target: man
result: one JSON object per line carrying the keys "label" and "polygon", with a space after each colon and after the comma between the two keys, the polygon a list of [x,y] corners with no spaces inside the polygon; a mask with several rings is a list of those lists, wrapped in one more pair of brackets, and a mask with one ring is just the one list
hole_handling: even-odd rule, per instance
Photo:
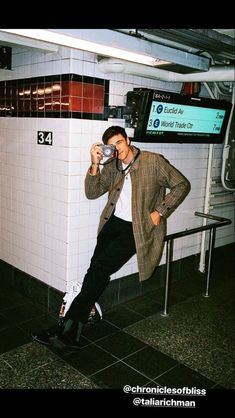
{"label": "man", "polygon": [[[190,190],[190,182],[160,154],[141,150],[131,145],[124,128],[117,126],[112,126],[105,131],[102,138],[104,144],[114,146],[114,154],[100,168],[103,157],[103,150],[99,143],[93,144],[90,151],[91,163],[85,178],[85,192],[88,199],[95,199],[108,192],[108,200],[100,218],[97,241],[93,256],[83,282],[81,291],[73,301],[65,316],[63,322],[54,329],[40,334],[33,335],[36,341],[58,347],[77,347],[83,326],[87,321],[92,308],[107,286],[111,275],[117,271],[136,253],[140,281],[150,278],[161,258],[164,245],[164,237],[166,233],[166,219],[184,199]],[[166,195],[166,188],[170,190]]]}

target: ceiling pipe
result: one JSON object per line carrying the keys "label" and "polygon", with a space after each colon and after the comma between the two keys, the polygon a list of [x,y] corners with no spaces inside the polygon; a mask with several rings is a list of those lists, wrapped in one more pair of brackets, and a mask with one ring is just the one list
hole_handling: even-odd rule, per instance
{"label": "ceiling pipe", "polygon": [[208,72],[201,72],[186,74],[181,74],[161,69],[150,67],[145,65],[137,64],[127,61],[123,61],[115,59],[109,58],[111,59],[103,59],[98,63],[98,67],[101,72],[108,73],[122,73],[135,75],[144,77],[149,78],[157,79],[168,82],[202,82],[225,81],[235,81],[235,67],[229,67],[223,66],[214,67],[210,68]]}

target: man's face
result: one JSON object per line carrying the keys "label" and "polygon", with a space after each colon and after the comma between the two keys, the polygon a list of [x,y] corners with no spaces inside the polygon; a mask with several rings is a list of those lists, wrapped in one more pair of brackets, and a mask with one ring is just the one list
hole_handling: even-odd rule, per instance
{"label": "man's face", "polygon": [[120,134],[114,136],[108,140],[108,144],[116,145],[115,146],[117,151],[117,155],[119,160],[123,161],[127,158],[131,151],[130,147],[129,146],[129,142],[128,138],[127,140]]}

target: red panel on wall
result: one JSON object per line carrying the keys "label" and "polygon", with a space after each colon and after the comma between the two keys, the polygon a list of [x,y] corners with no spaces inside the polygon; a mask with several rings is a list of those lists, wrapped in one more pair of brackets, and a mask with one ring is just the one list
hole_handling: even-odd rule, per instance
{"label": "red panel on wall", "polygon": [[105,94],[104,90],[104,86],[99,85],[95,84],[94,87],[94,98],[99,99],[105,100],[104,99],[104,94]]}
{"label": "red panel on wall", "polygon": [[61,111],[69,111],[70,109],[70,100],[69,96],[64,96],[62,97],[61,98]]}
{"label": "red panel on wall", "polygon": [[94,99],[93,106],[93,112],[98,114],[102,114],[104,111],[104,100],[100,100]]}
{"label": "red panel on wall", "polygon": [[62,81],[61,84],[61,96],[64,95],[62,96],[70,95],[70,82],[68,81]]}
{"label": "red panel on wall", "polygon": [[70,84],[70,95],[73,96],[78,97],[82,97],[83,87],[82,82],[80,82],[72,81]]}
{"label": "red panel on wall", "polygon": [[32,98],[31,103],[31,110],[32,112],[36,112],[38,107],[37,101],[36,98]]}
{"label": "red panel on wall", "polygon": [[61,83],[59,82],[54,82],[56,83],[52,83],[52,93],[53,97],[57,97],[61,95]]}
{"label": "red panel on wall", "polygon": [[108,96],[109,84],[107,80],[73,74],[63,74],[57,75],[16,80],[0,81],[0,98],[1,102],[0,111],[0,116],[27,117],[68,117],[105,120],[105,108],[108,104]]}
{"label": "red panel on wall", "polygon": [[26,99],[25,101],[24,99],[24,111],[26,112],[30,112],[31,110],[31,101],[30,99]]}
{"label": "red panel on wall", "polygon": [[44,112],[45,110],[45,102],[43,98],[42,99],[38,99],[37,103],[38,103],[37,107],[39,112]]}
{"label": "red panel on wall", "polygon": [[72,111],[81,112],[83,111],[82,106],[82,98],[76,97],[70,97],[70,110]]}
{"label": "red panel on wall", "polygon": [[93,113],[93,99],[91,98],[83,98],[83,112],[86,113]]}
{"label": "red panel on wall", "polygon": [[53,111],[59,112],[61,109],[61,101],[59,97],[59,101],[57,98],[53,98],[53,103],[52,107]]}
{"label": "red panel on wall", "polygon": [[50,97],[46,97],[45,100],[45,111],[51,111],[53,109],[52,106],[52,99]]}
{"label": "red panel on wall", "polygon": [[93,98],[94,96],[94,87],[93,87],[94,85],[90,83],[83,83],[83,97],[89,98]]}

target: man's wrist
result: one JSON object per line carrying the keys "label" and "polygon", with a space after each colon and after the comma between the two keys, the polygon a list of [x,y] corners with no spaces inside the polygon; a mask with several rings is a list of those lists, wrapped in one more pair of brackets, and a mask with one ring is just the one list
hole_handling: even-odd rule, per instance
{"label": "man's wrist", "polygon": [[98,174],[99,172],[99,163],[97,163],[91,162],[91,164],[89,170],[89,174],[93,176]]}

